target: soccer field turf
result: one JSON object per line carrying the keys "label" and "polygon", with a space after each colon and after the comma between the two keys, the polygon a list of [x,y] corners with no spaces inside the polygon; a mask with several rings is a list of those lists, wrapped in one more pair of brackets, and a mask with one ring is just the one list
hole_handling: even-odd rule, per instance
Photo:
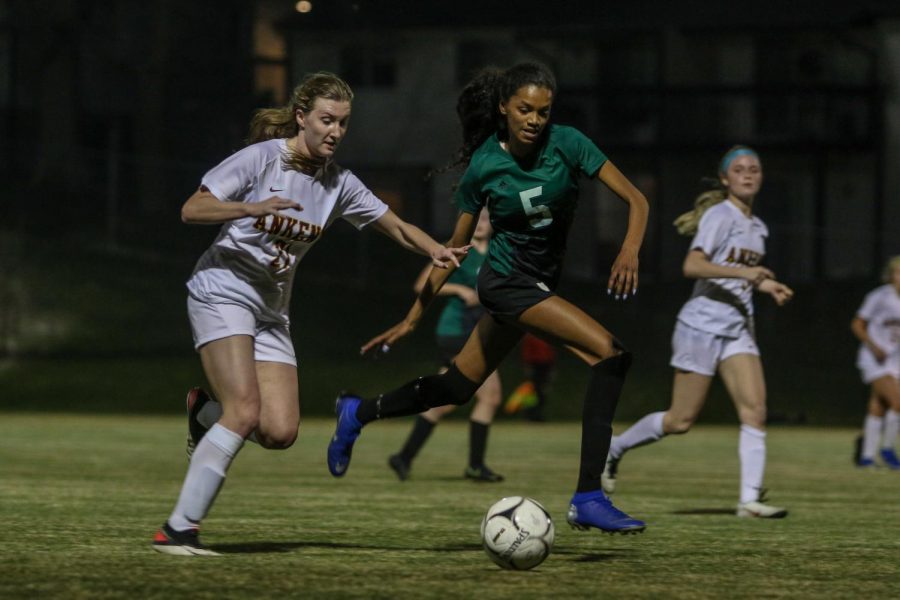
{"label": "soccer field turf", "polygon": [[[576,423],[525,424],[503,422],[493,429],[488,450],[489,465],[508,478],[501,484],[479,484],[461,479],[467,451],[467,425],[459,420],[442,423],[414,465],[411,480],[399,483],[385,464],[408,432],[409,420],[373,424],[356,445],[353,464],[342,480],[331,479],[325,465],[325,450],[334,422],[323,420],[304,421],[297,445],[285,452],[265,451],[249,443],[237,460],[202,532],[206,543],[224,555],[217,558],[163,556],[150,550],[151,537],[173,507],[186,466],[182,418],[0,414],[0,516],[5,537],[0,557],[0,598],[541,598],[556,598],[898,597],[900,552],[900,472],[860,472],[850,465],[852,430],[778,427],[770,430],[767,480],[773,503],[789,507],[789,517],[774,521],[739,519],[732,514],[738,488],[737,427],[698,427],[688,435],[631,452],[621,464],[616,505],[649,524],[640,536],[612,536],[570,530],[564,519],[576,475],[580,429]],[[508,495],[530,495],[545,505],[557,524],[554,553],[533,572],[502,571],[482,552],[478,529],[483,513],[495,500]]]}

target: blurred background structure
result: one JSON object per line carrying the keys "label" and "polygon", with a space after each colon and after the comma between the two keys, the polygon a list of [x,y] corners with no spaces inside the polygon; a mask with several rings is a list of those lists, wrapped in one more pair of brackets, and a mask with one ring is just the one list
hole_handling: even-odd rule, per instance
{"label": "blurred background structure", "polygon": [[[654,355],[662,390],[668,383],[668,341],[676,309],[688,292],[679,270],[687,242],[670,225],[688,207],[724,151],[737,142],[755,147],[762,156],[766,178],[757,211],[770,227],[767,262],[785,282],[799,286],[798,305],[785,315],[761,308],[763,352],[805,364],[820,386],[844,396],[861,393],[851,364],[854,345],[846,324],[887,257],[900,252],[900,2],[863,0],[852,3],[759,0],[742,6],[705,0],[612,2],[343,0],[155,0],[1,0],[0,5],[0,275],[0,407],[27,408],[73,386],[41,387],[29,378],[51,377],[48,362],[29,372],[26,365],[91,356],[135,357],[134,373],[143,373],[142,356],[177,356],[192,362],[181,287],[195,260],[216,231],[180,225],[179,209],[206,170],[241,146],[253,108],[282,104],[304,73],[330,69],[346,78],[357,93],[350,132],[337,157],[403,216],[437,236],[447,235],[455,214],[449,196],[456,172],[425,178],[430,171],[447,163],[460,140],[454,110],[457,92],[479,67],[533,59],[550,65],[561,83],[552,119],[582,128],[647,195],[654,209],[642,258],[642,279],[653,299],[612,317],[611,328],[629,333]],[[380,306],[352,325],[336,314],[346,339],[358,341],[401,315],[418,262],[338,225],[302,265],[297,282],[341,282],[295,294],[295,338],[310,305],[335,310],[331,295],[343,287]],[[591,303],[596,299],[624,231],[625,207],[600,186],[585,186],[569,253],[566,280]],[[180,384],[200,372],[170,365],[158,368]],[[819,391],[788,406],[799,415]],[[91,386],[90,368],[82,365],[83,386]]]}

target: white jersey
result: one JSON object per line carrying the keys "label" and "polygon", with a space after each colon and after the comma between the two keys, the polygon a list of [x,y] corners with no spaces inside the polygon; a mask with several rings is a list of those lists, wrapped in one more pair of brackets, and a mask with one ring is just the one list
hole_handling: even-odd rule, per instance
{"label": "white jersey", "polygon": [[332,165],[318,178],[284,167],[283,157],[288,150],[284,139],[275,139],[251,145],[235,153],[204,175],[201,183],[220,201],[258,203],[274,196],[298,202],[303,210],[282,210],[278,216],[248,217],[225,222],[216,239],[199,260],[187,285],[190,295],[201,301],[211,303],[230,303],[246,306],[254,312],[259,320],[289,324],[288,313],[293,277],[300,259],[336,219],[343,218],[359,229],[384,215],[388,209],[351,171]]}
{"label": "white jersey", "polygon": [[[708,209],[700,219],[697,232],[690,246],[691,250],[701,250],[713,264],[734,267],[759,265],[765,253],[765,241],[769,233],[766,225],[756,216],[748,217],[728,199]],[[698,279],[693,288],[692,296],[681,309],[678,320],[695,329],[730,338],[738,338],[744,329],[754,334],[752,297],[753,291],[752,282],[737,278]]]}
{"label": "white jersey", "polygon": [[[900,295],[892,285],[886,284],[875,289],[867,294],[862,305],[855,315],[867,322],[867,333],[870,339],[888,354],[900,354]],[[870,352],[865,345],[861,344],[860,353]]]}

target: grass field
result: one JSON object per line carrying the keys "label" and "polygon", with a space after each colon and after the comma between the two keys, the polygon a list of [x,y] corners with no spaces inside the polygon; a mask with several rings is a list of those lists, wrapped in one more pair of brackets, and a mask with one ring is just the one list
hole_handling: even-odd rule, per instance
{"label": "grass field", "polygon": [[[508,477],[503,484],[475,484],[461,479],[467,445],[465,423],[450,421],[437,430],[405,483],[397,482],[384,462],[405,436],[410,421],[379,423],[367,429],[356,448],[353,465],[344,480],[331,479],[323,461],[333,422],[313,419],[302,424],[299,442],[287,452],[268,452],[249,444],[240,455],[204,528],[205,541],[225,556],[214,558],[162,556],[149,549],[150,537],[172,508],[185,468],[182,420],[177,418],[0,413],[0,518],[5,536],[0,558],[0,598],[496,598],[733,598],[738,597],[897,598],[900,548],[900,473],[859,472],[849,465],[852,430],[781,426],[770,431],[768,481],[773,501],[791,508],[790,517],[779,521],[739,520],[731,514],[737,490],[736,428],[709,426],[630,454],[622,464],[617,505],[649,523],[645,535],[616,537],[571,531],[563,520],[575,477],[579,432],[575,423],[523,424],[505,421],[494,428],[489,449],[490,465]],[[482,552],[478,533],[482,513],[495,501],[505,495],[529,495],[544,503],[557,523],[557,545],[548,560],[532,572],[506,572],[496,567]]]}

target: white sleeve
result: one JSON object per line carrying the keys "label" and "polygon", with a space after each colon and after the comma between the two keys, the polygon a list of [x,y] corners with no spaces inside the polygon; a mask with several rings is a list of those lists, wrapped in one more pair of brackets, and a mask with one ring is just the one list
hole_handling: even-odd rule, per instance
{"label": "white sleeve", "polygon": [[337,208],[339,212],[338,216],[348,221],[358,229],[361,229],[384,215],[388,211],[388,206],[370,191],[353,173],[348,171],[341,192]]}
{"label": "white sleeve", "polygon": [[868,322],[870,322],[877,313],[881,295],[877,292],[880,290],[875,290],[867,294],[862,305],[857,311],[856,316]]}
{"label": "white sleeve", "polygon": [[245,201],[248,195],[254,188],[261,169],[260,163],[261,153],[253,146],[248,146],[230,156],[205,174],[200,183],[221,201]]}
{"label": "white sleeve", "polygon": [[731,224],[731,219],[721,215],[719,211],[713,211],[710,209],[701,217],[697,231],[690,245],[691,250],[697,249],[703,251],[707,258],[711,259],[715,253],[727,240]]}

